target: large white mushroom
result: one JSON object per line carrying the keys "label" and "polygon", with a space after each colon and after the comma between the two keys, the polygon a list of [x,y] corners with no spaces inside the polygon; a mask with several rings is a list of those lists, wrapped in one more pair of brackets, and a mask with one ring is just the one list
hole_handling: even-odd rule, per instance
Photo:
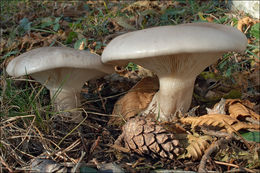
{"label": "large white mushroom", "polygon": [[[6,71],[10,76],[19,77],[25,75],[29,75],[37,81],[46,86],[46,88],[50,90],[50,95],[54,100],[55,105],[58,111],[71,110],[79,107],[80,103],[79,96],[81,89],[85,81],[113,72],[113,68],[107,65],[102,64],[100,56],[83,50],[76,50],[71,48],[59,47],[44,47],[40,48],[34,49],[19,56],[12,60],[8,65]],[[78,116],[73,118],[77,121],[81,118]],[[77,112],[76,115],[79,115]]]}
{"label": "large white mushroom", "polygon": [[221,57],[223,53],[230,51],[235,51],[242,52],[246,49],[247,41],[245,35],[238,30],[232,27],[219,24],[207,23],[191,23],[172,26],[164,26],[151,28],[127,33],[117,37],[109,43],[103,52],[102,57],[102,61],[105,63],[124,65],[129,62],[133,62],[151,70],[158,75],[160,86],[159,90],[154,96],[152,101],[146,110],[145,113],[152,111],[158,115],[159,120],[164,121],[169,121],[176,111],[188,111],[192,98],[194,83],[197,75],[201,73],[205,68],[214,63]]}

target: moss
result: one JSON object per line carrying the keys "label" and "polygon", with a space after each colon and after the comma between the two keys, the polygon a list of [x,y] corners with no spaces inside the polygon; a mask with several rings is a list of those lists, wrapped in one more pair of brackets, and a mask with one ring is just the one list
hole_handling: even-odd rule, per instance
{"label": "moss", "polygon": [[224,99],[232,99],[241,98],[242,94],[241,91],[240,91],[236,89],[233,89],[222,97],[226,98]]}

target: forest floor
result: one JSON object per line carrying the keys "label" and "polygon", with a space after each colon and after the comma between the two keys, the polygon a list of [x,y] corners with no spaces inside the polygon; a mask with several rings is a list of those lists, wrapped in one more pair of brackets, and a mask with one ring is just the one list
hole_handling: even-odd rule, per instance
{"label": "forest floor", "polygon": [[[0,24],[1,28],[0,71],[0,126],[1,130],[0,151],[0,172],[28,172],[33,169],[41,169],[41,171],[67,171],[94,172],[111,169],[115,172],[123,171],[128,172],[164,172],[176,170],[191,171],[246,172],[258,172],[260,168],[260,147],[259,126],[260,92],[259,21],[240,11],[230,10],[226,1],[195,1],[191,0],[181,1],[125,1],[121,2],[113,1],[67,1],[7,1],[3,0],[1,4]],[[72,47],[76,49],[87,50],[100,55],[110,40],[119,35],[128,32],[156,26],[173,25],[192,22],[210,22],[233,26],[239,29],[247,36],[248,45],[244,54],[232,52],[224,54],[222,58],[199,75],[196,81],[191,108],[197,117],[187,117],[188,119],[182,120],[182,129],[190,135],[186,141],[191,145],[186,145],[186,153],[173,159],[154,158],[147,155],[139,155],[134,152],[124,152],[113,145],[115,141],[122,132],[121,125],[112,125],[108,123],[113,114],[113,108],[117,100],[124,95],[142,78],[137,65],[131,63],[120,72],[113,81],[111,76],[85,82],[81,95],[84,120],[80,123],[65,122],[61,117],[61,113],[53,110],[49,96],[48,90],[28,76],[17,78],[9,77],[5,70],[8,63],[17,56],[33,49],[46,46]],[[210,111],[220,112],[224,110],[227,115],[234,115],[232,123],[217,125],[213,123],[222,121],[222,116],[212,118]],[[218,127],[218,129],[197,129],[193,128],[205,125]],[[207,115],[207,122],[202,119],[195,119],[202,115]],[[219,108],[214,107],[218,103]]]}

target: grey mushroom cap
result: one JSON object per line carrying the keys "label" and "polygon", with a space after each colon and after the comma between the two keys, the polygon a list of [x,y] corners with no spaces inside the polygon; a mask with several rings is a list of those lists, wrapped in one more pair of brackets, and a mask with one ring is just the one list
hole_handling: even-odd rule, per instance
{"label": "grey mushroom cap", "polygon": [[91,69],[100,71],[106,73],[112,73],[114,69],[110,66],[102,64],[100,56],[83,50],[77,50],[72,48],[62,47],[44,47],[42,48],[37,48],[23,54],[17,57],[10,62],[7,67],[6,72],[11,76],[17,77],[25,75],[58,68],[64,68]]}
{"label": "grey mushroom cap", "polygon": [[[48,89],[50,90],[50,96],[54,101],[55,109],[59,111],[70,110],[74,121],[78,122],[82,120],[80,112],[74,109],[80,107],[80,93],[81,89],[85,82],[85,81],[99,77],[101,77],[108,73],[112,73],[114,71],[113,67],[108,65],[104,65],[101,61],[101,56],[86,51],[63,47],[44,47],[42,48],[38,48],[25,53],[17,57],[10,62],[7,67],[7,73],[11,76],[17,77],[25,75],[29,75],[37,81],[44,85]],[[65,111],[66,116],[68,112]]]}
{"label": "grey mushroom cap", "polygon": [[233,27],[220,24],[208,23],[191,23],[187,24],[183,24],[172,26],[163,26],[145,29],[137,31],[127,33],[117,37],[110,42],[104,50],[102,56],[102,61],[105,63],[116,63],[121,64],[121,61],[131,61],[131,59],[139,59],[151,57],[156,57],[175,54],[188,53],[196,53],[219,52],[224,52],[231,51],[242,52],[246,49],[247,43],[247,39],[245,35],[241,32]]}

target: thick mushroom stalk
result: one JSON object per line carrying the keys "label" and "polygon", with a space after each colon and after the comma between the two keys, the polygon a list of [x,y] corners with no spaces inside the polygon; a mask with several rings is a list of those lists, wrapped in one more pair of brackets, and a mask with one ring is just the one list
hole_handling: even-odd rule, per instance
{"label": "thick mushroom stalk", "polygon": [[53,47],[45,47],[32,50],[17,57],[10,62],[7,67],[7,73],[12,76],[17,77],[25,75],[30,75],[37,81],[44,85],[48,89],[50,90],[50,95],[53,102],[57,111],[62,111],[64,115],[73,115],[69,118],[76,122],[82,121],[81,112],[75,109],[80,107],[80,92],[83,85],[85,81],[103,76],[107,73],[113,72],[113,67],[102,64],[100,56],[91,53],[87,51],[76,50],[71,48]]}
{"label": "thick mushroom stalk", "polygon": [[120,65],[124,64],[128,62],[133,62],[142,66],[156,73],[159,79],[160,84],[158,93],[156,93],[152,101],[145,112],[146,113],[153,112],[157,114],[159,120],[164,121],[171,120],[172,115],[174,115],[176,111],[187,111],[190,105],[192,99],[193,87],[196,76],[200,73],[207,67],[215,62],[224,53],[230,51],[235,51],[242,52],[246,49],[247,43],[247,39],[243,33],[236,29],[230,26],[211,23],[190,23],[188,24],[184,24],[172,26],[165,26],[150,28],[138,31],[130,32],[117,37],[112,40],[103,51],[102,60],[105,63],[112,63]]}
{"label": "thick mushroom stalk", "polygon": [[[161,57],[160,60],[156,57],[150,58],[150,62],[142,61],[138,61],[139,64],[146,68],[150,69],[156,73],[159,79],[160,88],[158,92],[154,96],[152,101],[144,112],[145,115],[151,112],[155,112],[158,120],[165,121],[170,121],[173,115],[178,111],[185,112],[188,110],[191,103],[194,85],[195,80],[198,74],[199,74],[208,66],[214,62],[220,57],[222,53],[208,53],[190,54],[184,53],[186,54],[179,54],[168,56]],[[200,57],[201,62],[197,61]]]}
{"label": "thick mushroom stalk", "polygon": [[64,111],[69,113],[63,113],[63,115],[68,115],[68,116],[72,115],[71,117],[73,121],[78,121],[82,120],[81,114],[76,109],[80,107],[80,94],[83,84],[87,81],[91,79],[100,77],[105,75],[106,73],[96,70],[92,69],[76,68],[70,68],[64,67],[66,68],[60,68],[43,71],[31,74],[32,77],[37,81],[45,85],[46,88],[50,90],[50,97],[54,104],[56,111]]}

